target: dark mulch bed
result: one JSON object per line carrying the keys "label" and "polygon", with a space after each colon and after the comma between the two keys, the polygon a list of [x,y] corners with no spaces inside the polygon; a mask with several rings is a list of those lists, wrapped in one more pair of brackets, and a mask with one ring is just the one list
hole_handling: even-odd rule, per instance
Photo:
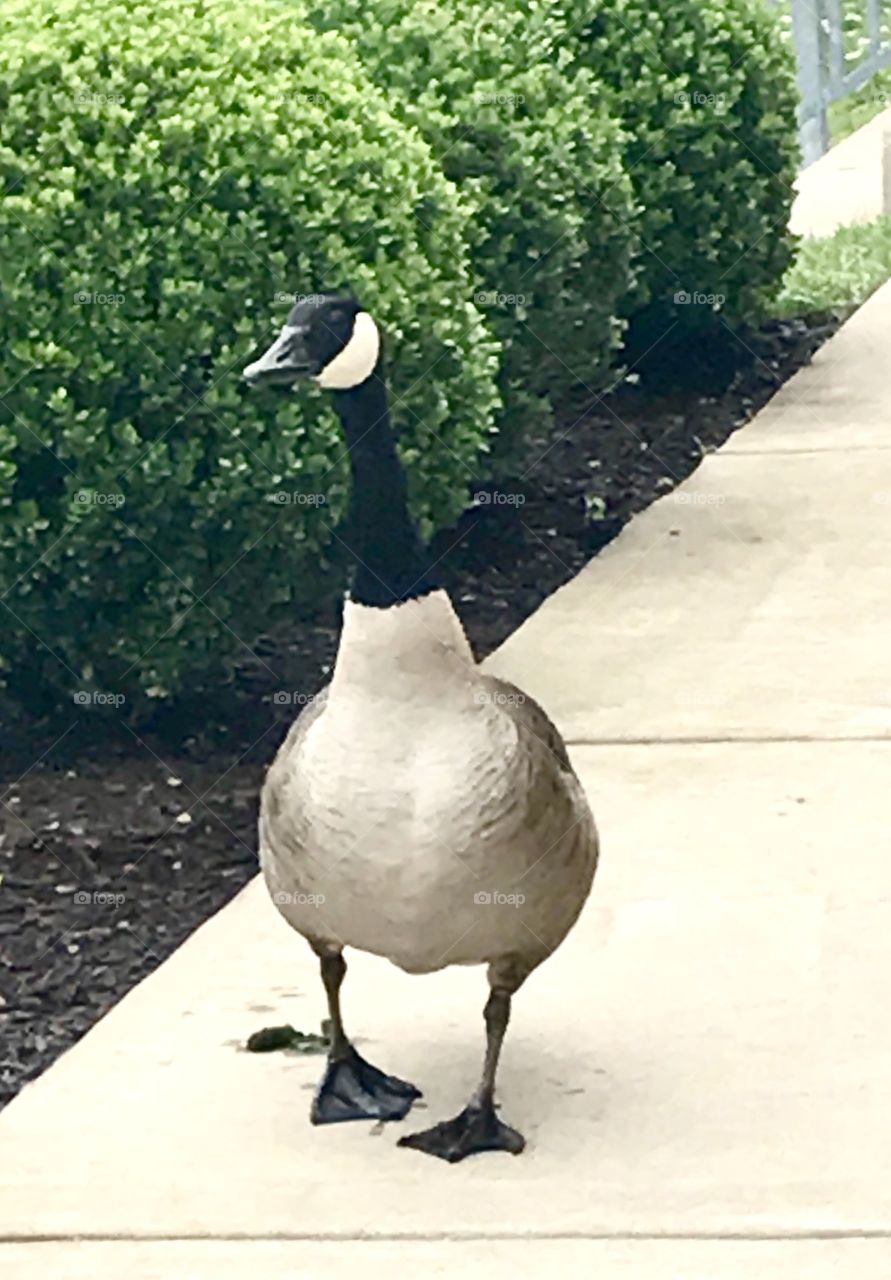
{"label": "dark mulch bed", "polygon": [[[138,736],[120,724],[100,724],[73,706],[36,724],[14,719],[5,729],[0,775],[0,1106],[74,1042],[136,982],[148,974],[249,879],[256,868],[254,830],[260,776],[296,711],[274,697],[283,690],[311,694],[326,681],[336,649],[338,605],[266,639],[257,649],[269,669],[253,661],[213,703],[204,695]],[[663,347],[663,367],[649,366],[638,384],[626,382],[599,404],[583,396],[562,410],[556,431],[532,444],[521,480],[474,486],[475,491],[520,493],[523,503],[479,502],[436,541],[443,574],[480,658],[495,648],[554,590],[569,579],[638,512],[681,480],[757,410],[834,329],[833,319],[770,325],[734,350],[731,364],[698,350],[698,366],[691,369],[691,352]],[[664,373],[681,366],[690,374],[685,390],[668,389]]]}

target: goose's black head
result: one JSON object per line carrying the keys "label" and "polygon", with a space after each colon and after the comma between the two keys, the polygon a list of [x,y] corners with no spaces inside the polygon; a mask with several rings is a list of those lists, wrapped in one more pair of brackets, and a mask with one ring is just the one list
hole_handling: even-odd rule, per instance
{"label": "goose's black head", "polygon": [[312,378],[321,387],[332,390],[347,390],[360,385],[368,379],[378,364],[381,344],[379,331],[371,316],[353,296],[334,294],[316,294],[302,297],[297,301],[279,335],[262,356],[244,369],[244,376],[250,384],[278,383],[291,385],[301,378]]}

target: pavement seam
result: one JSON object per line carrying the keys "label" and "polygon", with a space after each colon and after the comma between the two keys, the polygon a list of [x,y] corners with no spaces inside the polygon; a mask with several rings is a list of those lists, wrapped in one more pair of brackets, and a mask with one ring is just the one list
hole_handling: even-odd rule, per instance
{"label": "pavement seam", "polygon": [[722,745],[739,744],[743,745],[762,744],[767,745],[787,743],[808,744],[869,743],[891,743],[891,733],[882,734],[816,735],[805,734],[793,735],[736,735],[720,736],[686,735],[651,737],[592,737],[580,738],[564,737],[567,747],[594,747],[680,745]]}
{"label": "pavement seam", "polygon": [[891,1228],[802,1228],[802,1229],[750,1231],[674,1231],[658,1232],[565,1230],[521,1232],[502,1231],[486,1232],[477,1230],[362,1233],[358,1232],[307,1232],[192,1234],[186,1233],[164,1234],[43,1233],[34,1235],[14,1234],[0,1237],[0,1246],[51,1243],[167,1243],[258,1242],[352,1243],[398,1242],[424,1243],[486,1241],[549,1241],[570,1240],[662,1242],[680,1241],[725,1242],[780,1242],[835,1241],[861,1239],[891,1239]]}
{"label": "pavement seam", "polygon": [[753,457],[824,456],[828,454],[842,454],[874,452],[889,452],[891,445],[863,444],[857,445],[795,447],[757,448],[722,448],[707,456],[743,458]]}

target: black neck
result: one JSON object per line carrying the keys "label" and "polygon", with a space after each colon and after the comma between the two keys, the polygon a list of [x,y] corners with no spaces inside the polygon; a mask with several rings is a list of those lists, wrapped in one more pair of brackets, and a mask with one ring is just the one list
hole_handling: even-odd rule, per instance
{"label": "black neck", "polygon": [[387,394],[380,364],[365,382],[354,388],[333,393],[349,451],[352,477],[348,542],[357,563],[349,596],[355,601],[368,606],[384,607],[427,594],[437,586],[427,572],[425,552],[408,510],[406,476],[398,456],[389,420]]}

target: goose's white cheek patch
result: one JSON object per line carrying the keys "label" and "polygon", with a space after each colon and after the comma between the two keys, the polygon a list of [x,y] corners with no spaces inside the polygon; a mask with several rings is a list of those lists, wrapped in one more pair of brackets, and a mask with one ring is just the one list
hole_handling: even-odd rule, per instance
{"label": "goose's white cheek patch", "polygon": [[352,337],[342,351],[328,363],[315,380],[321,388],[333,390],[344,390],[360,385],[368,378],[376,366],[380,351],[380,334],[372,317],[366,312],[359,312],[355,317]]}

